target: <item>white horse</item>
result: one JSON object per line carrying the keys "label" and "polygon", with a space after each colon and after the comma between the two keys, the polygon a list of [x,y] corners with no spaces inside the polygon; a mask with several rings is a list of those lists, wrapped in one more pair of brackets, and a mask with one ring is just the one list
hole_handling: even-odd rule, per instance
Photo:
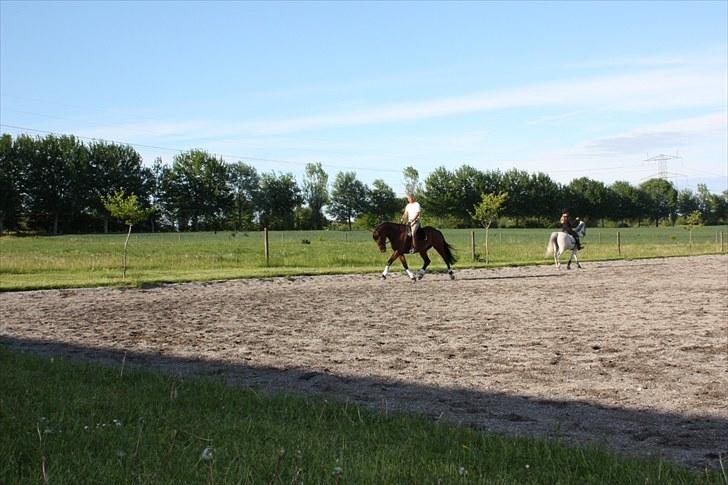
{"label": "white horse", "polygon": [[[546,250],[546,257],[549,257],[553,254],[556,266],[559,270],[561,268],[560,257],[566,250],[571,250],[571,255],[568,261],[567,269],[571,269],[570,267],[572,259],[575,260],[578,268],[582,268],[578,260],[575,238],[566,232],[556,231],[551,233]],[[584,239],[586,232],[585,221],[580,221],[574,231],[578,235],[580,240]]]}

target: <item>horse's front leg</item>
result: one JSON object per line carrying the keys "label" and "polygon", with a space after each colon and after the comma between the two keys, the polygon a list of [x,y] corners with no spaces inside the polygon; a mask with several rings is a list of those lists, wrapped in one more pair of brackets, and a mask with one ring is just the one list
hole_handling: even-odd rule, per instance
{"label": "horse's front leg", "polygon": [[554,258],[556,267],[560,270],[561,266],[560,261],[561,254],[561,249],[555,246],[554,251]]}
{"label": "horse's front leg", "polygon": [[416,275],[409,270],[404,254],[399,254],[399,259],[402,264],[404,268],[406,273],[412,282],[416,282]]}
{"label": "horse's front leg", "polygon": [[573,249],[572,248],[571,252],[567,265],[567,270],[570,270],[571,268],[572,259],[575,257],[575,250]]}
{"label": "horse's front leg", "polygon": [[397,257],[399,257],[399,251],[395,251],[389,258],[381,276],[382,279],[386,279],[386,278],[389,273],[390,268],[392,264]]}

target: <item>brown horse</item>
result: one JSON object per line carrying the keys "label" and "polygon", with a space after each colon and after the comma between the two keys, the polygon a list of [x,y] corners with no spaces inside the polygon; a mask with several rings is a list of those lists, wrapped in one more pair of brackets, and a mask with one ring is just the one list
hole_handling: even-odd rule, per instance
{"label": "brown horse", "polygon": [[[399,258],[407,274],[413,282],[423,277],[430,262],[427,252],[433,246],[447,265],[449,275],[451,279],[455,278],[450,265],[457,261],[452,252],[452,247],[446,242],[442,233],[438,230],[429,226],[422,228],[418,233],[417,249],[424,263],[421,269],[414,273],[409,270],[405,257],[412,247],[412,237],[408,233],[408,225],[398,224],[390,222],[383,222],[374,229],[372,235],[381,252],[385,252],[387,239],[390,243],[393,251],[382,274],[382,279],[385,279],[394,260]],[[418,239],[424,235],[424,240]]]}

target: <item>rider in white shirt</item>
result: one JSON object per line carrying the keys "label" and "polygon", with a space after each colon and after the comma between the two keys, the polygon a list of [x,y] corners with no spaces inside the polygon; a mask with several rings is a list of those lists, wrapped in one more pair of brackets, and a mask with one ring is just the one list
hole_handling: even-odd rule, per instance
{"label": "rider in white shirt", "polygon": [[414,194],[407,194],[407,198],[408,202],[401,217],[401,220],[406,220],[410,228],[410,234],[412,237],[412,243],[411,252],[415,252],[417,244],[417,239],[416,234],[420,227],[421,206],[416,200]]}

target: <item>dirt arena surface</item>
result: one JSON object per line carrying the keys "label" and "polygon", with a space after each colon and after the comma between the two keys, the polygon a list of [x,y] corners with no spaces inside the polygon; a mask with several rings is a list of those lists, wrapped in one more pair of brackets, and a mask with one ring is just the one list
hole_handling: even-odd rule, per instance
{"label": "dirt arena surface", "polygon": [[412,285],[397,267],[385,282],[377,274],[286,278],[172,285],[141,289],[85,289],[0,293],[0,343],[6,346],[118,365],[141,365],[180,374],[221,375],[234,384],[312,394],[387,410],[402,409],[506,434],[556,437],[570,443],[595,442],[626,454],[661,456],[690,467],[719,467],[719,455],[728,466],[728,256],[583,263],[584,270],[558,271],[552,266],[456,271],[457,280],[451,282],[445,273],[432,273]]}

